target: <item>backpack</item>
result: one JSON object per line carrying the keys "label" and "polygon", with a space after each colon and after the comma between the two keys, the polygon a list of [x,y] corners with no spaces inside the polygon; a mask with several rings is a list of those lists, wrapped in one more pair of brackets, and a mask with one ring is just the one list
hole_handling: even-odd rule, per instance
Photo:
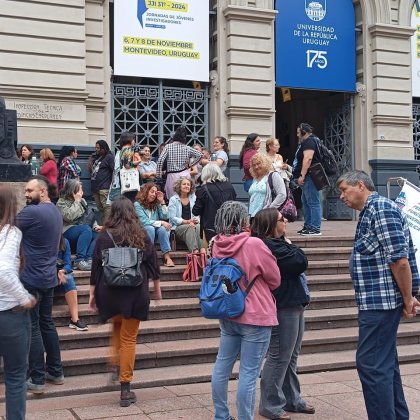
{"label": "backpack", "polygon": [[143,256],[143,251],[137,248],[127,247],[118,247],[115,242],[111,233],[107,231],[108,236],[111,238],[116,248],[110,248],[102,250],[102,263],[104,279],[104,283],[108,286],[113,287],[138,287],[143,283],[144,279],[141,269],[141,265]]}
{"label": "backpack", "polygon": [[[210,319],[217,319],[234,318],[239,316],[244,312],[245,306],[245,299],[256,280],[256,277],[248,286],[247,276],[235,259],[227,257],[223,258],[214,258],[210,259],[205,268],[200,289],[199,298],[201,310],[204,317]],[[243,292],[239,286],[238,281],[244,277],[247,289]]]}
{"label": "backpack", "polygon": [[[288,222],[292,222],[296,221],[297,217],[297,210],[292,193],[286,182],[284,182],[286,189],[286,198],[285,200],[278,209],[282,214],[288,221]],[[273,202],[275,200],[276,194],[274,190],[272,177],[274,172],[271,172],[268,177],[268,184],[271,191],[271,196]]]}
{"label": "backpack", "polygon": [[317,145],[317,149],[320,160],[320,164],[321,163],[327,176],[331,176],[335,175],[338,171],[338,165],[332,152],[324,145],[320,139],[314,136],[314,139]]}

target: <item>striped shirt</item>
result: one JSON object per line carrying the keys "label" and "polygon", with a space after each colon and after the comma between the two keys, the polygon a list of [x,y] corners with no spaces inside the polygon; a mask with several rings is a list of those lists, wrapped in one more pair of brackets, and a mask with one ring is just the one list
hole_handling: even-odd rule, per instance
{"label": "striped shirt", "polygon": [[403,258],[408,258],[412,274],[412,292],[415,296],[419,289],[420,281],[415,259],[415,253],[408,224],[405,215],[392,200],[385,198],[374,192],[368,198],[360,214],[356,231],[353,251],[350,261],[350,270],[355,290],[356,302],[360,310],[391,310],[403,305],[403,300],[397,284],[393,278],[390,265]]}
{"label": "striped shirt", "polygon": [[0,232],[0,311],[4,311],[20,305],[24,305],[28,303],[31,296],[23,286],[19,278],[20,256],[20,244],[22,237],[21,231],[16,227],[11,227],[6,224]]}

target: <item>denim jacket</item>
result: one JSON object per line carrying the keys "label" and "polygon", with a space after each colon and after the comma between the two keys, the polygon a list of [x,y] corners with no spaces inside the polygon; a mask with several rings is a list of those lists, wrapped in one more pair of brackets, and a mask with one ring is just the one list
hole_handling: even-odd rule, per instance
{"label": "denim jacket", "polygon": [[[169,216],[169,221],[172,226],[172,230],[175,230],[177,226],[182,225],[182,205],[181,200],[179,195],[175,193],[170,199],[169,204],[168,210]],[[196,196],[194,192],[188,196],[191,210],[191,212],[196,200]],[[193,217],[192,211],[190,216]]]}
{"label": "denim jacket", "polygon": [[162,205],[158,204],[153,210],[146,209],[138,202],[134,202],[134,206],[136,213],[139,218],[140,222],[145,226],[149,226],[160,227],[162,220],[167,221],[168,219],[168,210],[166,205]]}

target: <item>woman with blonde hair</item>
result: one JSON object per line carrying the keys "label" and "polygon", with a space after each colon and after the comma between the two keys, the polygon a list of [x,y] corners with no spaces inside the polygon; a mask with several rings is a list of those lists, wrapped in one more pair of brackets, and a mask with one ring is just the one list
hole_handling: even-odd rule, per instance
{"label": "woman with blonde hair", "polygon": [[17,199],[16,194],[9,186],[1,185],[0,190],[0,322],[2,326],[0,330],[0,355],[3,359],[4,365],[4,375],[6,403],[6,419],[24,420],[26,411],[26,378],[28,367],[28,357],[31,339],[31,323],[29,311],[36,303],[36,299],[25,289],[19,278],[19,270],[21,265],[20,252],[20,245],[23,233],[16,227]]}
{"label": "woman with blonde hair", "polygon": [[[250,167],[250,172],[253,178],[253,181],[249,190],[250,199],[249,208],[249,213],[251,217],[254,217],[257,212],[265,208],[272,207],[278,208],[283,204],[287,197],[286,187],[284,181],[278,172],[272,172],[272,163],[266,154],[258,153],[251,158]],[[272,185],[272,189],[270,186],[270,181]]]}
{"label": "woman with blonde hair", "polygon": [[[89,306],[92,311],[97,309],[102,320],[112,319],[112,362],[121,385],[120,406],[127,407],[136,402],[136,396],[130,387],[133,377],[136,353],[136,345],[140,322],[147,320],[150,302],[149,291],[149,279],[155,279],[159,279],[159,268],[155,249],[142,225],[138,221],[132,202],[127,198],[122,196],[116,199],[111,205],[109,215],[104,224],[104,230],[99,236],[94,250],[90,286]],[[141,270],[144,281],[137,287],[111,287],[106,284],[102,263],[102,251],[113,247],[118,246],[138,248],[143,251],[141,266]]]}
{"label": "woman with blonde hair", "polygon": [[285,162],[284,161],[282,156],[278,152],[280,148],[280,144],[278,139],[271,137],[266,142],[266,152],[272,163],[273,170],[279,172],[284,180],[288,182],[291,178],[292,174],[292,167]]}
{"label": "woman with blonde hair", "polygon": [[53,189],[53,196],[49,198],[53,199],[57,197],[57,184],[58,170],[55,156],[50,148],[45,148],[40,151],[40,157],[43,163],[40,169],[40,174],[46,177],[48,181]]}

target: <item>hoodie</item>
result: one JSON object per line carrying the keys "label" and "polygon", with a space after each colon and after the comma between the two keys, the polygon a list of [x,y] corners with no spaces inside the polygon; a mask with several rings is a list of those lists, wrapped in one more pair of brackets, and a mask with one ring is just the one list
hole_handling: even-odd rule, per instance
{"label": "hoodie", "polygon": [[[228,236],[219,234],[213,239],[212,248],[212,256],[219,258],[228,257],[235,258],[247,275],[249,283],[255,278],[257,279],[246,298],[244,313],[240,316],[231,320],[242,324],[246,324],[258,326],[273,326],[278,325],[276,303],[271,291],[280,286],[280,272],[275,258],[262,240],[254,237],[250,237],[248,232]],[[246,289],[244,279],[240,279],[239,284],[242,290]]]}

